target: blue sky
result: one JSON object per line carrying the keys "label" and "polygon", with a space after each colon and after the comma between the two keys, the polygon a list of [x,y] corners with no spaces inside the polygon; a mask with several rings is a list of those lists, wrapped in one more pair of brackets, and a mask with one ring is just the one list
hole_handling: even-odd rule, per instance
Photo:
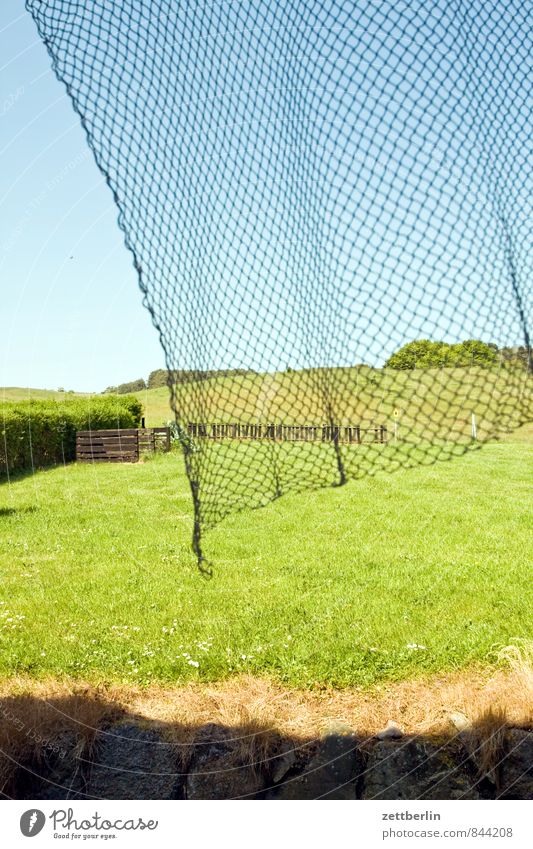
{"label": "blue sky", "polygon": [[101,391],[108,385],[142,376],[165,364],[157,334],[144,307],[130,253],[124,247],[123,236],[116,223],[117,209],[86,144],[85,136],[64,90],[51,71],[49,57],[22,0],[1,0],[0,17],[0,262],[2,329],[0,345],[0,385]]}
{"label": "blue sky", "polygon": [[[63,73],[73,86],[94,133],[106,126],[101,160],[125,205],[123,217],[149,289],[149,300],[163,329],[170,363],[177,368],[248,367],[262,369],[365,362],[378,365],[406,340],[427,337],[457,341],[475,336],[502,345],[523,343],[495,201],[500,196],[511,227],[519,282],[527,281],[531,264],[527,248],[529,184],[520,157],[532,145],[523,121],[527,46],[519,0],[505,6],[479,0],[453,7],[444,0],[384,0],[383,4],[352,0],[273,5],[265,0],[218,6],[204,0],[168,6],[162,18],[153,13],[158,0],[94,1],[62,8],[82,37],[67,42],[68,26],[56,27],[53,2],[42,6],[43,26],[53,38]],[[1,384],[93,390],[136,377],[164,364],[159,339],[142,304],[130,253],[125,248],[112,197],[87,148],[84,132],[21,0],[4,0],[0,13],[1,94],[0,99],[0,271],[4,285]],[[133,156],[118,128],[116,103],[128,136],[145,127],[141,154]],[[102,33],[114,26],[110,56]]]}

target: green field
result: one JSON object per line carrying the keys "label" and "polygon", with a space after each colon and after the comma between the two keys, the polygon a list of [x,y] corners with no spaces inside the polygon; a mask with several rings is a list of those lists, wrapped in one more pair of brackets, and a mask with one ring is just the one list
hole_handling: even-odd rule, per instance
{"label": "green field", "polygon": [[[210,581],[200,576],[190,550],[191,502],[179,452],[134,465],[69,465],[22,476],[0,486],[0,675],[69,676],[86,680],[131,682],[217,680],[242,672],[273,677],[295,686],[364,685],[494,662],[499,647],[531,635],[531,528],[533,448],[524,429],[522,438],[488,446],[448,462],[362,478],[340,487],[286,496],[258,511],[242,510],[208,533],[205,544],[214,569]],[[164,418],[165,390],[154,390],[149,415]]]}

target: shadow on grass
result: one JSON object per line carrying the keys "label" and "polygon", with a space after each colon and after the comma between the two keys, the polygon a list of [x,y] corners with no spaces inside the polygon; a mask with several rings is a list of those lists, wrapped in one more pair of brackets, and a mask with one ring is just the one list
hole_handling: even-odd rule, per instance
{"label": "shadow on grass", "polygon": [[60,468],[64,468],[68,466],[72,466],[75,462],[74,460],[64,461],[66,462],[52,463],[46,466],[18,468],[6,473],[5,468],[0,471],[0,487],[15,483],[20,480],[37,475],[41,476],[48,472],[52,472]]}
{"label": "shadow on grass", "polygon": [[4,517],[9,517],[21,514],[28,514],[35,513],[38,508],[34,506],[28,506],[19,508],[9,507],[0,507],[0,518]]}
{"label": "shadow on grass", "polygon": [[69,695],[45,699],[32,695],[13,695],[0,700],[0,797],[7,799],[248,799],[437,799],[528,798],[533,790],[532,759],[533,731],[509,727],[502,714],[487,716],[464,731],[447,734],[365,736],[345,727],[334,726],[321,738],[282,734],[273,725],[252,721],[229,723],[211,722],[164,722],[147,719],[90,689]]}

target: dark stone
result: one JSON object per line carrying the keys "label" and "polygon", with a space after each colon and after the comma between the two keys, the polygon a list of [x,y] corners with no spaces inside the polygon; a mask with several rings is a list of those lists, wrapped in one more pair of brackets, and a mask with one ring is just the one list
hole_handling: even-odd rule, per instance
{"label": "dark stone", "polygon": [[71,732],[65,732],[58,737],[42,746],[40,757],[20,768],[17,784],[19,794],[18,798],[27,798],[45,800],[66,800],[83,798],[86,780],[86,773],[84,761],[79,759],[79,754],[83,749],[84,741]]}
{"label": "dark stone", "polygon": [[364,757],[359,749],[357,737],[350,734],[330,734],[324,738],[317,751],[300,774],[285,780],[277,787],[269,790],[268,799],[293,800],[316,799],[356,799],[356,784],[359,774],[364,767]]}
{"label": "dark stone", "polygon": [[180,798],[180,786],[181,782],[175,749],[170,743],[164,741],[159,733],[153,729],[148,729],[136,724],[125,723],[115,725],[97,734],[86,794],[92,797],[107,799],[173,799]]}
{"label": "dark stone", "polygon": [[385,740],[375,743],[370,750],[367,768],[363,777],[364,787],[362,799],[478,799],[480,796],[469,773],[461,764],[461,755],[446,748],[437,746],[416,738],[405,738],[400,741]]}
{"label": "dark stone", "polygon": [[511,799],[520,799],[529,800],[533,799],[533,732],[519,729],[512,729],[507,732],[506,739],[506,752],[499,766],[499,783],[498,798]]}
{"label": "dark stone", "polygon": [[245,799],[258,798],[266,785],[262,764],[247,762],[240,750],[239,739],[232,739],[232,734],[227,730],[214,725],[206,725],[200,731],[196,738],[188,770],[186,785],[186,799]]}

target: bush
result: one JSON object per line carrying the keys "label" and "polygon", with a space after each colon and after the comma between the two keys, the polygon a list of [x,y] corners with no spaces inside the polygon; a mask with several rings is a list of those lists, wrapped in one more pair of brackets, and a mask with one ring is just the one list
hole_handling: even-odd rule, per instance
{"label": "bush", "polygon": [[406,344],[389,358],[385,364],[385,367],[401,370],[420,368],[463,367],[475,366],[490,367],[498,362],[498,349],[496,345],[486,343],[476,340],[468,340],[455,344],[425,340],[418,340]]}
{"label": "bush", "polygon": [[42,467],[75,459],[75,431],[139,427],[143,404],[134,396],[110,396],[79,399],[29,401],[0,404],[0,474],[10,473],[17,470]]}

